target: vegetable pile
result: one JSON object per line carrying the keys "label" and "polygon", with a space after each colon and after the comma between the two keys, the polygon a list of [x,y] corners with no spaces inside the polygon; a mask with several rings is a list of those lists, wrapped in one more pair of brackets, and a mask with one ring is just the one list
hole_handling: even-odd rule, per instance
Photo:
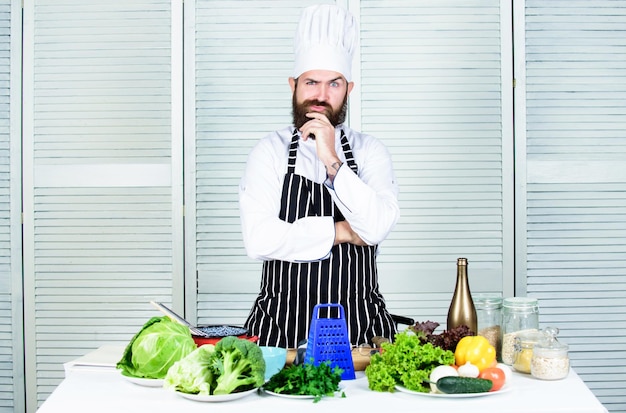
{"label": "vegetable pile", "polygon": [[[426,393],[479,393],[500,390],[506,381],[506,367],[497,363],[495,349],[483,336],[465,335],[459,339],[455,335],[464,333],[465,329],[460,329],[450,335],[444,340],[437,339],[431,340],[426,339],[427,334],[423,331],[415,333],[413,328],[397,334],[393,343],[382,343],[380,353],[372,355],[369,366],[365,370],[370,390],[394,392],[397,384],[409,390]],[[433,343],[439,341],[441,347]],[[454,351],[450,350],[450,346],[454,346]]]}
{"label": "vegetable pile", "polygon": [[365,368],[365,373],[368,380],[368,385],[371,390],[393,392],[397,383],[410,390],[425,393],[430,392],[429,378],[433,369],[440,365],[453,365],[455,361],[454,352],[435,346],[431,343],[422,343],[419,336],[409,330],[396,334],[393,343],[382,343],[381,352],[371,356],[370,364]]}
{"label": "vegetable pile", "polygon": [[263,387],[263,389],[269,391],[280,394],[297,395],[307,395],[314,396],[314,402],[318,402],[323,396],[334,396],[335,392],[340,391],[339,385],[343,371],[342,369],[336,366],[333,369],[328,362],[323,362],[318,365],[308,364],[292,365],[280,371],[272,377]]}
{"label": "vegetable pile", "polygon": [[188,328],[171,320],[167,316],[154,317],[147,321],[140,330],[133,337],[126,347],[121,359],[117,364],[123,375],[133,377],[155,379],[163,379],[171,366],[176,362],[189,354],[197,347]]}
{"label": "vegetable pile", "polygon": [[259,387],[264,384],[265,363],[261,349],[257,344],[245,339],[232,336],[228,336],[218,341],[215,345],[207,344],[199,347],[184,358],[176,362],[168,371],[164,381],[164,387],[186,393],[204,395],[221,395],[241,392]]}

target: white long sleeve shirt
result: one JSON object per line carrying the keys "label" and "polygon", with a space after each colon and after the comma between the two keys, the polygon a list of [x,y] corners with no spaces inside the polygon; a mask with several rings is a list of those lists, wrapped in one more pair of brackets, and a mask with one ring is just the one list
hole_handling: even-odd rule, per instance
{"label": "white long sleeve shirt", "polygon": [[[279,219],[283,182],[287,169],[288,152],[292,137],[293,126],[272,133],[260,140],[251,151],[239,186],[240,209],[243,238],[247,253],[252,259],[303,262],[321,260],[328,256],[333,245],[335,236],[333,217],[307,217],[288,223]],[[394,174],[390,155],[386,147],[376,138],[350,129],[342,125],[337,127],[335,143],[337,155],[344,163],[337,173],[332,186],[328,185],[325,167],[317,157],[315,140],[299,141],[295,173],[318,183],[325,183],[334,201],[354,231],[369,245],[379,244],[387,237],[399,218],[398,187]],[[359,170],[358,177],[346,163],[340,139],[340,127],[344,130]]]}

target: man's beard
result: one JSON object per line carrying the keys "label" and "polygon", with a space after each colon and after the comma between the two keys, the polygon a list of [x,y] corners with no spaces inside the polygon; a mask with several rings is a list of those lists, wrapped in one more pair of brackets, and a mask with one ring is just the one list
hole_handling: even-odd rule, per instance
{"label": "man's beard", "polygon": [[308,121],[312,119],[305,115],[310,112],[310,106],[323,106],[325,109],[323,113],[334,127],[344,122],[347,112],[347,100],[348,96],[346,92],[341,108],[339,110],[335,111],[328,103],[315,100],[307,100],[299,104],[296,99],[296,94],[294,90],[292,101],[292,114],[293,124],[299,129]]}

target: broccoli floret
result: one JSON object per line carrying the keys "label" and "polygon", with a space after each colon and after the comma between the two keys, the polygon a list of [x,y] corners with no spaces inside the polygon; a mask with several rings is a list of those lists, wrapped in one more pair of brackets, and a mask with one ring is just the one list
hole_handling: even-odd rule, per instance
{"label": "broccoli floret", "polygon": [[248,390],[259,386],[264,385],[265,363],[261,349],[257,344],[250,341],[233,336],[227,336],[216,343],[214,352],[212,365],[217,374],[217,385],[213,392],[214,395],[227,394]]}

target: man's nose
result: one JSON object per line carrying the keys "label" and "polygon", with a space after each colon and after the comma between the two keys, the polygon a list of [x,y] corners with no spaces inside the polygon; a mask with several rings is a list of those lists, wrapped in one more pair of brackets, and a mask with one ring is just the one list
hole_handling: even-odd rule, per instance
{"label": "man's nose", "polygon": [[327,85],[320,84],[318,87],[317,100],[324,102],[328,101],[328,93],[329,89]]}

